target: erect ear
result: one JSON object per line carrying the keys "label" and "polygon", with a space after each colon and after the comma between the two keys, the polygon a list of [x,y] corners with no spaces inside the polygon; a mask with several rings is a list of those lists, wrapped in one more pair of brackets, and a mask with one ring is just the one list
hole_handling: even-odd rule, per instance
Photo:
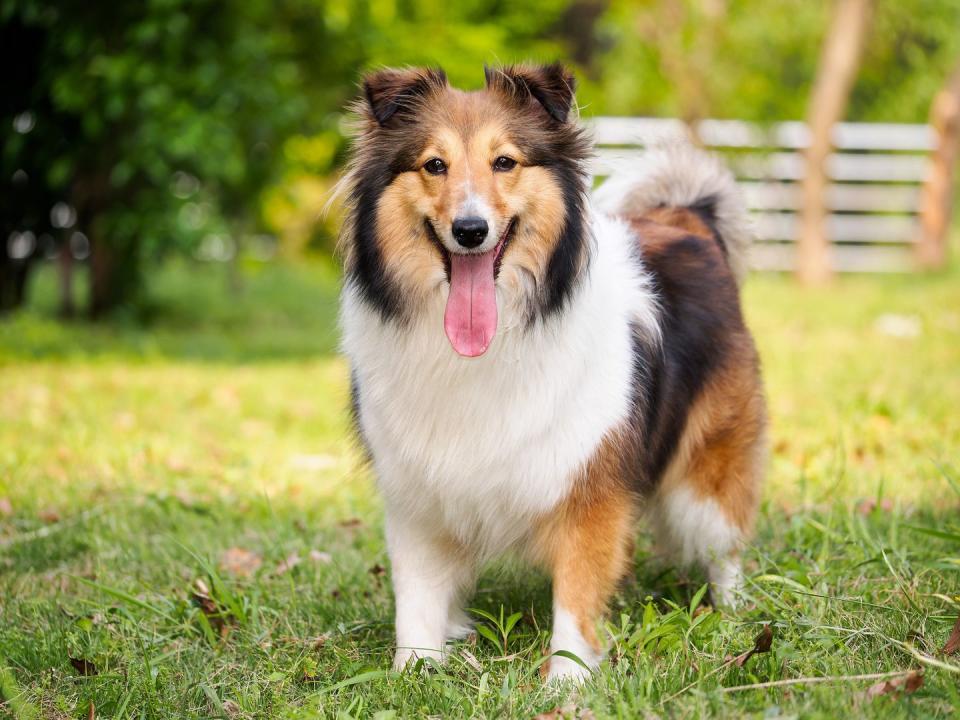
{"label": "erect ear", "polygon": [[498,68],[484,67],[486,84],[489,89],[504,93],[518,102],[526,102],[532,99],[538,102],[553,120],[562,123],[567,121],[573,101],[576,81],[574,75],[558,62],[540,66],[521,65]]}
{"label": "erect ear", "polygon": [[373,117],[381,126],[385,126],[389,120],[398,114],[402,116],[410,101],[419,96],[425,96],[431,92],[447,86],[447,79],[443,70],[438,68],[419,68],[399,69],[387,68],[367,75],[362,82],[366,100]]}

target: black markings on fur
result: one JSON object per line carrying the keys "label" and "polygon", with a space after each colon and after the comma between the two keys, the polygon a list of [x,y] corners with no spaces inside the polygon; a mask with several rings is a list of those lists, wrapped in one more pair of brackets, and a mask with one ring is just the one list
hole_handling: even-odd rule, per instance
{"label": "black markings on fur", "polygon": [[654,489],[677,450],[690,410],[709,378],[731,359],[737,337],[746,332],[740,310],[736,284],[722,259],[710,245],[711,240],[695,236],[684,236],[659,246],[644,247],[644,262],[653,280],[660,305],[661,343],[658,347],[638,333],[635,337],[634,387],[635,393],[634,427],[638,429],[643,449],[639,459],[641,471],[638,490],[644,492]]}
{"label": "black markings on fur", "polygon": [[723,253],[725,258],[729,256],[729,250],[717,227],[718,222],[717,215],[717,205],[720,199],[715,195],[708,195],[698,199],[693,203],[687,206],[687,209],[696,215],[709,229],[713,238],[720,248]]}
{"label": "black markings on fur", "polygon": [[431,243],[437,250],[443,262],[446,278],[449,284],[451,276],[451,260],[449,252],[444,246],[441,240],[437,234],[431,222],[425,218],[424,223],[426,233]]}
{"label": "black markings on fur", "polygon": [[371,454],[369,445],[364,434],[360,418],[360,388],[359,381],[355,372],[351,373],[350,396],[350,421],[354,436],[362,455],[364,461],[367,462],[371,460]]}
{"label": "black markings on fur", "polygon": [[370,169],[361,175],[353,190],[352,197],[354,209],[352,213],[354,253],[354,259],[348,271],[349,279],[355,282],[363,298],[378,311],[385,321],[400,315],[402,309],[400,289],[390,279],[381,249],[377,240],[377,210],[379,198],[395,176],[384,167]]}
{"label": "black markings on fur", "polygon": [[416,100],[427,96],[435,90],[444,88],[447,84],[447,78],[443,70],[438,68],[428,68],[416,70],[387,69],[372,74],[366,77],[363,84],[364,95],[377,122],[385,128],[391,120],[401,121],[415,115]]}
{"label": "black markings on fur", "polygon": [[405,308],[400,287],[390,278],[378,237],[377,226],[378,207],[382,195],[399,174],[416,170],[416,161],[426,141],[423,132],[412,133],[408,130],[381,129],[374,141],[360,158],[353,185],[349,194],[349,232],[353,235],[350,239],[354,252],[353,260],[346,269],[347,279],[355,284],[364,300],[378,311],[385,321],[393,319],[403,320]]}
{"label": "black markings on fur", "polygon": [[582,169],[578,166],[560,162],[548,167],[561,185],[565,214],[564,224],[557,243],[549,260],[540,292],[540,317],[544,319],[562,310],[582,277],[587,251],[587,232],[585,220],[585,180]]}
{"label": "black markings on fur", "polygon": [[532,99],[538,103],[554,121],[561,124],[567,122],[573,101],[576,84],[575,78],[559,61],[550,64],[538,66],[526,65],[518,65],[495,68],[484,65],[484,74],[487,87],[502,92],[515,101],[522,104]]}

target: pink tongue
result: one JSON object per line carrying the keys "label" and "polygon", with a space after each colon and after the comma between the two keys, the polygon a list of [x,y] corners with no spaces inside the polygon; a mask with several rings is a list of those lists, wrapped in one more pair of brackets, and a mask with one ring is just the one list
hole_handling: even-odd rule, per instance
{"label": "pink tongue", "polygon": [[496,249],[484,253],[471,255],[450,254],[450,289],[444,317],[444,330],[455,351],[465,357],[477,357],[486,351],[495,333],[498,319],[495,293],[494,268]]}

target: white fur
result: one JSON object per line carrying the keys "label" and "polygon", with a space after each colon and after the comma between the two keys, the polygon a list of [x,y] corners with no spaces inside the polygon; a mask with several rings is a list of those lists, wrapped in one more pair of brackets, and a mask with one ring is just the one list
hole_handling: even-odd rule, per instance
{"label": "white fur", "polygon": [[562,606],[554,606],[553,629],[550,647],[551,654],[563,650],[571,653],[583,661],[587,668],[566,656],[551,656],[547,680],[556,681],[569,679],[580,682],[588,678],[591,671],[596,668],[602,658],[601,654],[596,652],[582,634],[578,626],[576,617]]}
{"label": "white fur", "polygon": [[[563,311],[529,327],[526,322],[528,278],[497,284],[499,329],[487,353],[477,358],[462,358],[452,349],[442,329],[447,286],[440,270],[423,306],[408,323],[385,322],[348,281],[341,305],[342,344],[358,387],[358,418],[386,504],[388,547],[393,567],[398,647],[394,665],[402,669],[413,657],[443,658],[446,641],[463,633],[468,623],[461,606],[480,564],[527,540],[537,519],[557,507],[569,494],[574,479],[608,433],[629,418],[634,365],[631,323],[638,323],[652,343],[660,339],[656,301],[638,256],[637,240],[623,221],[605,214],[665,202],[683,202],[716,192],[720,222],[735,267],[739,267],[745,235],[731,217],[736,193],[729,193],[726,177],[713,164],[698,157],[707,174],[678,173],[662,159],[648,163],[648,177],[605,184],[597,198],[601,211],[590,218],[591,254],[586,275]],[[661,520],[684,559],[704,562],[725,598],[735,590],[740,572],[729,555],[739,538],[713,501],[702,501],[681,491],[666,496]],[[593,667],[601,660],[585,641],[570,613],[556,606],[552,650],[569,650]],[[570,659],[553,657],[549,677],[582,679],[589,673]]]}
{"label": "white fur", "polygon": [[451,551],[450,545],[437,538],[436,529],[427,524],[410,522],[411,518],[389,511],[386,518],[387,543],[392,562],[392,580],[396,602],[397,648],[394,663],[395,669],[402,670],[412,659],[429,658],[442,662],[445,658],[447,640],[465,636],[469,631],[469,621],[461,609],[462,600],[472,587],[475,575],[475,565],[471,556]]}
{"label": "white fur", "polygon": [[719,604],[729,606],[735,604],[737,593],[741,586],[741,570],[737,555],[742,543],[742,533],[734,523],[730,522],[717,502],[711,498],[699,497],[690,486],[681,485],[658,492],[650,515],[657,535],[657,540],[663,550],[683,564],[696,564],[706,569],[715,601]]}
{"label": "white fur", "polygon": [[738,281],[742,281],[747,272],[749,247],[753,236],[752,224],[741,194],[731,172],[716,156],[699,149],[687,142],[679,142],[652,149],[645,153],[640,161],[618,170],[594,192],[594,203],[598,209],[609,214],[640,214],[656,207],[687,207],[713,197],[717,231],[726,247],[730,266]]}
{"label": "white fur", "polygon": [[715,603],[720,606],[730,608],[737,608],[740,603],[740,597],[743,587],[743,576],[739,556],[728,556],[714,559],[707,567],[708,578]]}
{"label": "white fur", "polygon": [[592,225],[596,246],[587,276],[566,311],[530,327],[510,315],[518,310],[497,288],[501,324],[488,352],[478,358],[462,358],[453,351],[442,329],[446,288],[437,288],[428,307],[407,325],[383,322],[377,312],[362,301],[353,287],[345,287],[342,305],[343,348],[349,357],[359,391],[359,419],[389,511],[440,529],[485,560],[501,553],[529,534],[532,521],[558,505],[567,495],[574,475],[593,454],[608,431],[624,421],[629,413],[633,362],[630,321],[639,321],[656,334],[655,305],[633,250],[634,239],[622,221],[597,216]]}
{"label": "white fur", "polygon": [[[442,329],[446,287],[439,283],[427,307],[406,325],[383,321],[348,283],[342,298],[343,347],[350,360],[359,391],[358,420],[372,454],[378,482],[386,502],[388,541],[395,587],[398,649],[394,665],[402,668],[413,657],[443,658],[444,643],[464,627],[461,599],[474,582],[476,566],[529,538],[536,520],[565,500],[575,477],[609,432],[629,417],[633,362],[631,322],[639,323],[651,338],[658,337],[655,303],[636,252],[636,240],[622,221],[599,215],[590,223],[594,242],[586,276],[563,312],[527,328],[520,314],[526,307],[498,284],[499,329],[488,351],[482,357],[466,359],[454,352]],[[559,614],[557,649],[585,652]],[[558,657],[552,675],[579,675],[582,667]]]}

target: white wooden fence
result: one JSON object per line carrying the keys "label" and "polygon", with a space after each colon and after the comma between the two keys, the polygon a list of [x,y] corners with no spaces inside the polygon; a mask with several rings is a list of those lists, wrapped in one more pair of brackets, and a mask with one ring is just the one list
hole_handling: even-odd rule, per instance
{"label": "white wooden fence", "polygon": [[[913,266],[913,243],[916,239],[921,188],[929,169],[929,154],[936,146],[935,132],[929,125],[839,123],[833,129],[834,152],[829,158],[827,171],[830,181],[825,200],[830,212],[826,228],[832,243],[832,260],[836,271],[879,272],[909,271]],[[703,145],[724,155],[736,176],[755,219],[757,242],[751,252],[751,264],[757,269],[790,270],[794,265],[804,161],[802,152],[809,142],[809,131],[803,122],[786,122],[764,127],[736,120],[703,120],[692,129]],[[592,121],[598,148],[593,170],[598,179],[639,160],[643,147],[691,136],[688,127],[678,120],[613,117],[600,117]]]}

